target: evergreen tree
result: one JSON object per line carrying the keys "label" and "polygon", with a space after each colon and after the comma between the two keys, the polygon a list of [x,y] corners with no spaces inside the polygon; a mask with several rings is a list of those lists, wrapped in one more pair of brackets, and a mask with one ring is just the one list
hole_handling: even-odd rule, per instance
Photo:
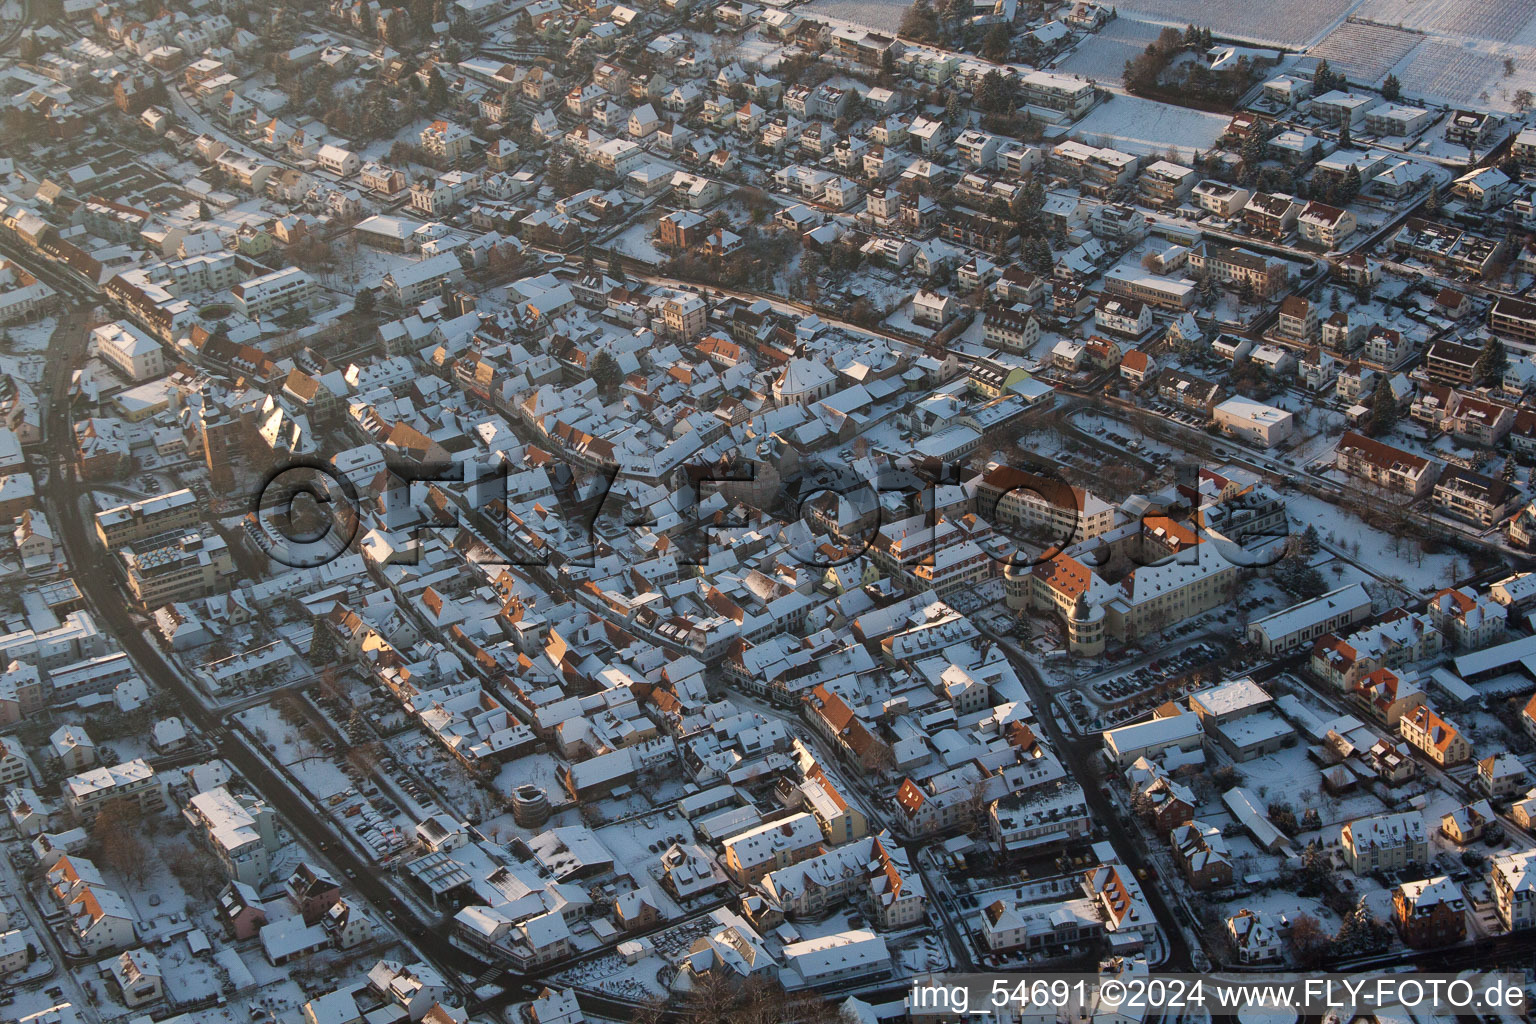
{"label": "evergreen tree", "polygon": [[438,68],[434,65],[429,71],[425,97],[428,108],[434,110],[439,110],[446,107],[449,102],[449,95],[446,85]]}
{"label": "evergreen tree", "polygon": [[205,201],[200,201],[198,207],[198,220],[205,221],[211,220],[212,214],[210,209]]}
{"label": "evergreen tree", "polygon": [[622,372],[613,356],[606,349],[600,349],[592,360],[590,372],[591,378],[603,391],[610,391],[617,387],[622,380]]}
{"label": "evergreen tree", "polygon": [[1325,58],[1319,61],[1313,77],[1314,94],[1319,95],[1332,89],[1333,75]]}
{"label": "evergreen tree", "polygon": [[1341,205],[1346,205],[1357,197],[1362,187],[1362,180],[1360,172],[1356,165],[1350,164],[1347,169],[1340,191]]}
{"label": "evergreen tree", "polygon": [[621,282],[627,280],[624,259],[623,255],[616,250],[611,250],[608,259],[608,277]]}
{"label": "evergreen tree", "polygon": [[1431,216],[1437,215],[1441,207],[1441,202],[1438,183],[1432,183],[1424,204],[1424,211],[1427,216]]}
{"label": "evergreen tree", "polygon": [[914,4],[904,13],[900,26],[899,35],[920,42],[935,43],[939,41],[939,24],[937,15],[929,0],[914,0]]}
{"label": "evergreen tree", "polygon": [[952,91],[946,104],[944,114],[944,122],[953,127],[963,125],[967,118],[967,111],[964,103],[957,91]]}
{"label": "evergreen tree", "polygon": [[1474,374],[1477,379],[1486,383],[1502,378],[1508,364],[1507,354],[1503,344],[1497,337],[1490,337],[1484,347],[1474,367]]}
{"label": "evergreen tree", "polygon": [[1400,82],[1395,75],[1389,74],[1381,88],[1381,92],[1384,98],[1390,101],[1395,102],[1401,98],[1401,86]]}
{"label": "evergreen tree", "polygon": [[1007,58],[1011,42],[1011,36],[1005,24],[998,23],[989,30],[982,43],[981,52],[983,56],[991,60],[1002,61]]}
{"label": "evergreen tree", "polygon": [[1390,430],[1398,417],[1398,409],[1396,400],[1389,382],[1383,377],[1378,380],[1372,396],[1372,401],[1368,423],[1368,432],[1373,436],[1380,436]]}
{"label": "evergreen tree", "polygon": [[376,307],[376,294],[372,288],[364,288],[358,292],[355,298],[353,308],[355,313],[365,316],[373,313]]}
{"label": "evergreen tree", "polygon": [[1348,148],[1352,145],[1352,135],[1350,126],[1347,120],[1341,125],[1338,135],[1338,144],[1341,149]]}

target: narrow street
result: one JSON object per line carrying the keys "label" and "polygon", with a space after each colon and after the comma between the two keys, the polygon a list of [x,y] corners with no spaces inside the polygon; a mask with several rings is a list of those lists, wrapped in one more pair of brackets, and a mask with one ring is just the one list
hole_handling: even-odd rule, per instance
{"label": "narrow street", "polygon": [[1036,717],[1046,731],[1051,747],[1074,778],[1082,785],[1084,796],[1096,822],[1106,827],[1110,841],[1121,861],[1139,875],[1146,870],[1150,876],[1141,883],[1142,892],[1158,921],[1169,948],[1164,967],[1177,971],[1187,971],[1193,968],[1192,951],[1186,938],[1181,917],[1165,898],[1156,879],[1149,874],[1156,868],[1122,830],[1118,810],[1095,780],[1103,774],[1089,763],[1098,756],[1100,747],[1096,741],[1078,739],[1062,729],[1053,716],[1050,690],[1023,651],[1009,639],[993,634],[978,621],[977,628],[999,645],[1015,669],[1035,705]]}

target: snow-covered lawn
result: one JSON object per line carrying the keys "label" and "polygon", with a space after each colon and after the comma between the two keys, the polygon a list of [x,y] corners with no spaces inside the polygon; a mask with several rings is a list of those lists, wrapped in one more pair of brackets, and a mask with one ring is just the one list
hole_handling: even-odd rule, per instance
{"label": "snow-covered lawn", "polygon": [[1073,127],[1073,134],[1080,136],[1091,144],[1099,144],[1139,155],[1161,155],[1176,147],[1186,160],[1194,149],[1208,150],[1228,125],[1229,119],[1223,115],[1194,110],[1130,96],[1116,95],[1108,102],[1096,108]]}
{"label": "snow-covered lawn", "polygon": [[1422,594],[1434,592],[1451,579],[1454,565],[1459,561],[1463,574],[1466,568],[1465,558],[1452,553],[1426,554],[1418,542],[1410,538],[1397,537],[1368,526],[1351,513],[1318,498],[1292,491],[1285,495],[1288,513],[1293,524],[1299,527],[1313,522],[1326,543],[1346,550],[1351,559],[1386,577],[1400,580],[1411,589]]}

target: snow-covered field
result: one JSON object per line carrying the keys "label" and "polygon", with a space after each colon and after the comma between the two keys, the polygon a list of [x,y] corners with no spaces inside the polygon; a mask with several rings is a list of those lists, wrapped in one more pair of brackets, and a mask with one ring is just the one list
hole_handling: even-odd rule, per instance
{"label": "snow-covered field", "polygon": [[1499,46],[1515,62],[1514,74],[1505,76],[1504,57],[1487,44],[1458,38],[1426,39],[1395,67],[1392,72],[1404,83],[1410,83],[1411,95],[1416,100],[1451,106],[1473,106],[1512,112],[1514,95],[1521,89],[1536,89],[1536,46]]}
{"label": "snow-covered field", "polygon": [[1379,25],[1349,22],[1340,26],[1308,51],[1310,56],[1327,60],[1331,68],[1346,75],[1351,82],[1369,85],[1377,84],[1423,40],[1422,36],[1396,28]]}
{"label": "snow-covered field", "polygon": [[898,0],[813,0],[800,9],[803,16],[836,18],[863,25],[879,30],[893,33],[898,30],[903,13],[909,5]]}
{"label": "snow-covered field", "polygon": [[1364,0],[1353,13],[1354,17],[1434,35],[1473,37],[1495,42],[1511,42],[1519,40],[1528,33],[1536,11],[1528,0],[1392,0]]}
{"label": "snow-covered field", "polygon": [[[1349,11],[1352,0],[1270,0],[1262,3],[1251,0],[1218,0],[1197,4],[1189,0],[1132,0],[1127,5],[1118,7],[1120,14],[1179,28],[1195,22],[1208,28],[1216,35],[1267,45],[1294,47],[1304,45],[1323,34]],[[1400,4],[1402,0],[1384,0]]]}
{"label": "snow-covered field", "polygon": [[1070,56],[1059,65],[1059,70],[1084,76],[1103,83],[1117,85],[1121,84],[1125,63],[1141,54],[1147,45],[1156,39],[1163,26],[1122,16],[1107,25],[1100,31],[1084,40]]}
{"label": "snow-covered field", "polygon": [[1099,144],[1139,155],[1164,154],[1171,148],[1177,148],[1184,159],[1195,149],[1208,150],[1226,127],[1229,118],[1222,115],[1174,106],[1136,97],[1117,95],[1099,107],[1074,126],[1074,133],[1091,144]]}

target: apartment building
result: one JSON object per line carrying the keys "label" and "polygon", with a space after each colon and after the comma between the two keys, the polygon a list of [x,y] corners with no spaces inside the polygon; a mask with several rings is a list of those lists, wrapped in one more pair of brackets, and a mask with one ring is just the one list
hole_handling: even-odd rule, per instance
{"label": "apartment building", "polygon": [[1483,527],[1490,527],[1504,519],[1520,496],[1519,492],[1506,482],[1454,466],[1447,466],[1436,481],[1432,493],[1433,504],[1446,514]]}
{"label": "apartment building", "polygon": [[1516,931],[1536,927],[1536,850],[1528,849],[1493,857],[1488,873],[1489,887],[1493,892],[1496,914],[1507,931]]}
{"label": "apartment building", "polygon": [[1424,370],[1430,379],[1440,383],[1460,385],[1473,384],[1476,375],[1475,368],[1481,353],[1480,348],[1459,344],[1443,338],[1433,342],[1425,352]]}
{"label": "apartment building", "polygon": [[63,784],[63,794],[66,805],[78,823],[90,823],[108,802],[121,799],[134,801],[143,814],[157,813],[166,807],[165,784],[146,761],[142,758],[109,767],[100,767],[83,772],[66,779]]}
{"label": "apartment building", "polygon": [[1021,100],[1030,106],[1061,115],[1059,120],[1074,121],[1086,114],[1098,100],[1098,93],[1092,83],[1078,78],[1038,70],[1028,72],[1018,78]]}
{"label": "apartment building", "polygon": [[1115,527],[1115,507],[1089,491],[1071,486],[1062,481],[1045,477],[1004,465],[992,466],[974,481],[974,506],[979,516],[991,523],[1039,528],[1048,533],[1054,542],[1066,545],[1105,534]]}
{"label": "apartment building", "polygon": [[1142,172],[1138,181],[1139,190],[1146,204],[1158,208],[1177,208],[1191,192],[1196,184],[1197,174],[1193,169],[1164,160],[1158,160],[1147,166]]}
{"label": "apartment building", "polygon": [[1222,387],[1217,383],[1205,380],[1169,367],[1159,374],[1157,384],[1159,400],[1181,410],[1201,413],[1207,417],[1211,416],[1222,395]]}
{"label": "apartment building", "polygon": [[104,548],[111,551],[119,547],[162,534],[185,531],[200,522],[199,504],[193,491],[184,488],[101,511],[95,517],[97,535]]}
{"label": "apartment building", "polygon": [[1253,233],[1275,240],[1280,240],[1289,235],[1305,205],[1292,196],[1285,194],[1254,193],[1243,210],[1244,221]]}
{"label": "apartment building", "polygon": [[121,548],[119,553],[130,591],[141,608],[154,609],[177,602],[208,595],[217,589],[222,577],[233,571],[233,563],[225,541],[218,534],[193,531],[163,542],[150,541]]}
{"label": "apartment building", "polygon": [[1225,219],[1231,219],[1241,215],[1254,195],[1252,191],[1241,187],[1212,179],[1206,179],[1193,186],[1191,193],[1192,200],[1197,207]]}
{"label": "apartment building", "polygon": [[990,345],[1017,352],[1028,351],[1039,339],[1041,331],[1038,321],[1029,311],[994,307],[985,311],[984,318],[984,340]]}
{"label": "apartment building", "polygon": [[1336,446],[1336,465],[1349,476],[1400,494],[1421,497],[1429,493],[1439,473],[1439,464],[1351,431],[1345,433]]}
{"label": "apartment building", "polygon": [[1297,228],[1302,241],[1328,249],[1334,249],[1354,234],[1357,224],[1355,216],[1349,211],[1312,200],[1297,218]]}
{"label": "apartment building", "polygon": [[1406,741],[1421,752],[1431,761],[1442,768],[1455,766],[1472,759],[1472,748],[1457,727],[1439,715],[1426,705],[1420,705],[1398,721],[1399,732]]}
{"label": "apartment building", "polygon": [[98,356],[131,380],[139,381],[161,376],[167,369],[162,348],[159,342],[127,323],[118,321],[97,326],[91,331],[90,340]]}
{"label": "apartment building", "polygon": [[1405,944],[1416,949],[1438,948],[1459,943],[1465,938],[1467,903],[1460,886],[1447,876],[1440,876],[1422,880],[1401,883],[1393,889],[1393,920]]}
{"label": "apartment building", "polygon": [[707,323],[707,307],[703,299],[696,294],[682,293],[669,298],[663,306],[663,321],[669,335],[691,341],[703,333]]}
{"label": "apartment building", "polygon": [[813,856],[822,848],[823,835],[813,816],[804,811],[785,818],[765,823],[731,837],[724,842],[723,867],[739,884],[754,885],[770,872],[779,870]]}
{"label": "apartment building", "polygon": [[308,273],[298,267],[288,267],[237,284],[230,290],[235,306],[245,316],[256,319],[279,309],[296,308],[307,310],[312,300],[318,293],[318,285]]}
{"label": "apartment building", "polygon": [[1358,876],[1377,871],[1401,869],[1424,863],[1428,855],[1428,842],[1422,814],[1416,810],[1402,813],[1378,815],[1354,820],[1345,824],[1340,835],[1340,845],[1345,863]]}
{"label": "apartment building", "polygon": [[265,885],[271,874],[271,856],[279,847],[275,813],[258,796],[230,793],[226,787],[220,786],[192,796],[182,813],[208,849],[221,862],[228,880],[259,888]]}
{"label": "apartment building", "polygon": [[453,164],[468,154],[472,146],[473,138],[467,130],[450,121],[440,120],[433,122],[420,132],[418,139],[420,145],[427,155],[444,164]]}
{"label": "apartment building", "polygon": [[1504,296],[1498,299],[1489,310],[1488,321],[1489,328],[1495,333],[1509,337],[1525,343],[1536,344],[1536,303]]}
{"label": "apartment building", "polygon": [[1271,298],[1289,284],[1289,272],[1283,262],[1268,260],[1259,255],[1208,241],[1202,241],[1190,251],[1189,261],[1192,270],[1208,272],[1214,281],[1221,284],[1248,285],[1259,298]]}

